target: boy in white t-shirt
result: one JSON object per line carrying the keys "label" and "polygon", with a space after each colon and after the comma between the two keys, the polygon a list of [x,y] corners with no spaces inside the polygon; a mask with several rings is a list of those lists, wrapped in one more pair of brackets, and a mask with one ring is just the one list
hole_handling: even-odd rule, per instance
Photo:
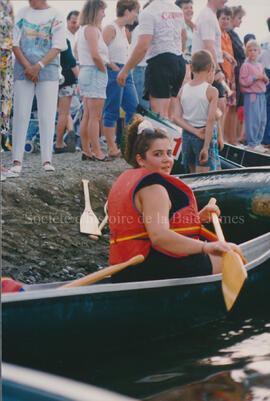
{"label": "boy in white t-shirt", "polygon": [[182,163],[191,170],[189,172],[207,172],[215,162],[214,147],[212,142],[217,110],[218,94],[218,90],[212,86],[214,79],[215,66],[211,53],[206,50],[200,50],[193,54],[192,58],[191,69],[193,75],[193,79],[182,87],[179,97],[180,101],[179,108],[179,115],[174,117],[174,122],[183,128],[182,139]]}

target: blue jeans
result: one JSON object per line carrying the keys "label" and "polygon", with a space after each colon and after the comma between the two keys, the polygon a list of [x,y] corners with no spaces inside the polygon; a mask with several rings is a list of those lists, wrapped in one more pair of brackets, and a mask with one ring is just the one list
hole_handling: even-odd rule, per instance
{"label": "blue jeans", "polygon": [[146,67],[142,66],[136,66],[133,71],[133,76],[134,82],[138,97],[139,101],[139,104],[143,106],[145,109],[149,109],[150,107],[149,101],[143,99],[142,97],[144,89],[145,77],[145,71]]}
{"label": "blue jeans", "polygon": [[114,71],[108,68],[108,83],[106,91],[107,96],[103,110],[103,115],[104,127],[114,127],[116,122],[120,115],[120,106],[125,112],[125,125],[129,125],[128,124],[136,110],[138,103],[138,98],[133,79],[132,73],[129,72],[126,82],[125,87],[121,87],[118,85],[116,80],[119,73],[123,66],[123,64],[116,64],[120,67],[120,71]]}

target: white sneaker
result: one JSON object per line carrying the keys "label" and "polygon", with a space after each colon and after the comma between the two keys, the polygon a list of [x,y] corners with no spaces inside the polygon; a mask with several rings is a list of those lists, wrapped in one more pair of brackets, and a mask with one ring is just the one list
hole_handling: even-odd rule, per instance
{"label": "white sneaker", "polygon": [[252,149],[256,152],[266,153],[267,151],[266,147],[265,149],[263,145],[258,145],[256,146]]}
{"label": "white sneaker", "polygon": [[11,167],[9,171],[11,172],[19,175],[20,174],[22,169],[22,165],[15,165]]}
{"label": "white sneaker", "polygon": [[43,167],[46,172],[50,172],[55,171],[55,168],[51,165],[53,164],[46,164],[44,165],[43,166]]}

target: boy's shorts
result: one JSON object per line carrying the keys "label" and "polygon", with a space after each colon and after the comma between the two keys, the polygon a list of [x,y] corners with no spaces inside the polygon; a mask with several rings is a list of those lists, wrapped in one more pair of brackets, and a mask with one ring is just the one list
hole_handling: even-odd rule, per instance
{"label": "boy's shorts", "polygon": [[145,73],[145,84],[144,88],[143,99],[149,100],[149,95],[155,98],[165,98],[176,97],[182,85],[185,76],[186,66],[185,62],[182,55],[178,56],[174,54],[170,53],[162,53],[148,60],[147,61],[147,65]]}
{"label": "boy's shorts", "polygon": [[200,163],[199,158],[200,153],[203,147],[204,141],[193,134],[192,134],[187,131],[183,130],[182,135],[182,164],[187,167],[190,166],[194,166],[211,167],[215,162],[215,157],[213,147],[210,142],[208,153],[208,161],[205,163]]}

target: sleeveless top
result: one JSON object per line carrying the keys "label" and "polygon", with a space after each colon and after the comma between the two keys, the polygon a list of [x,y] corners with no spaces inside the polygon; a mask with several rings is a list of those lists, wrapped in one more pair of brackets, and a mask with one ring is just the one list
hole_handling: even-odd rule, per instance
{"label": "sleeveless top", "polygon": [[[77,46],[79,61],[80,65],[86,65],[91,66],[95,65],[95,64],[89,50],[88,43],[85,37],[85,30],[88,25],[83,25],[85,26],[81,27],[78,33],[78,37]],[[105,64],[109,64],[109,55],[108,48],[99,29],[96,27],[99,36],[98,41],[98,49],[100,56]]]}
{"label": "sleeveless top", "polygon": [[126,34],[125,27],[121,28],[114,22],[111,25],[114,27],[116,34],[115,36],[108,45],[110,62],[111,61],[115,63],[124,64],[125,64],[128,58],[129,54],[129,43]]}
{"label": "sleeveless top", "polygon": [[201,85],[192,86],[188,83],[184,85],[181,97],[181,103],[183,110],[183,117],[188,123],[194,127],[205,127],[208,115],[209,103],[206,94],[207,88],[209,87],[209,83],[203,82]]}

